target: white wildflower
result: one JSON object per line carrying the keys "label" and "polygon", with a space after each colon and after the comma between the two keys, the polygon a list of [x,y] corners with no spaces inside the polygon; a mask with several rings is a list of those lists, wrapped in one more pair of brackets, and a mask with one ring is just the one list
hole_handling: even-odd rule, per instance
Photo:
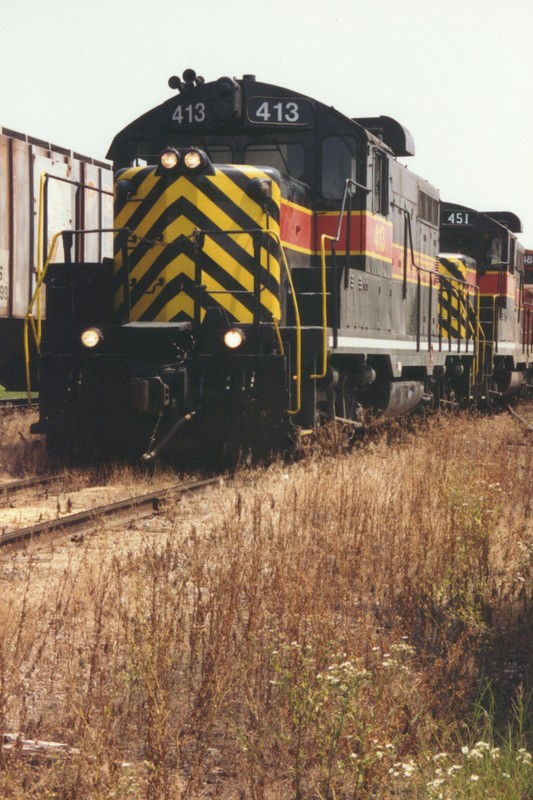
{"label": "white wildflower", "polygon": [[451,776],[455,775],[455,774],[463,768],[461,767],[463,766],[454,764],[450,766],[447,770],[447,774]]}
{"label": "white wildflower", "polygon": [[442,778],[438,779],[434,779],[434,780],[427,783],[428,788],[437,788],[443,784],[446,781]]}

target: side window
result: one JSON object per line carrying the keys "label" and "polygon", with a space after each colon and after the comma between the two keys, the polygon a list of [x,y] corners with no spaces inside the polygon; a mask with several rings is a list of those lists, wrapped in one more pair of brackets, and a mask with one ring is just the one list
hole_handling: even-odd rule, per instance
{"label": "side window", "polygon": [[510,235],[509,240],[509,272],[514,275],[515,271],[515,264],[517,256],[516,251],[516,241],[514,237]]}
{"label": "side window", "polygon": [[142,154],[137,156],[131,161],[130,166],[135,167],[154,166],[159,163],[159,153],[150,153],[146,152]]}
{"label": "side window", "polygon": [[159,159],[159,154],[162,148],[159,147],[156,141],[140,140],[137,144],[130,163],[131,166],[143,166],[157,164]]}
{"label": "side window", "polygon": [[502,236],[498,233],[490,237],[486,251],[486,260],[490,266],[497,266],[501,264],[502,260]]}
{"label": "side window", "polygon": [[350,137],[336,136],[325,138],[322,143],[322,196],[329,200],[341,200],[343,196],[347,179],[356,180],[356,140]]}
{"label": "side window", "polygon": [[386,216],[388,212],[388,164],[386,154],[375,149],[373,164],[373,211],[378,214]]}

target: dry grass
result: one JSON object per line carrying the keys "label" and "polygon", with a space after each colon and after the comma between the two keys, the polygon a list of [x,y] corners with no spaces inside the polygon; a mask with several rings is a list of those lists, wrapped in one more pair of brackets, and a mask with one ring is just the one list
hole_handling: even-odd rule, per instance
{"label": "dry grass", "polygon": [[[525,704],[530,653],[533,535],[531,525],[532,451],[513,419],[502,416],[493,418],[436,417],[417,433],[403,431],[378,438],[364,450],[343,451],[336,437],[326,432],[313,452],[300,464],[242,473],[235,484],[209,494],[194,514],[178,506],[165,517],[117,542],[112,533],[46,554],[43,548],[2,556],[0,616],[0,728],[36,738],[66,742],[79,750],[69,757],[31,765],[17,752],[4,760],[0,774],[0,796],[8,798],[265,798],[438,798],[442,782],[434,760],[444,748],[457,753],[477,736],[490,742],[484,773],[470,748],[455,773],[466,776],[464,792],[456,779],[451,797],[481,797],[524,798],[531,787],[529,758],[517,756],[526,744]],[[506,770],[513,770],[513,793],[494,770],[496,725],[514,700],[519,727],[508,741]],[[474,701],[489,678],[493,703],[484,709]]]}
{"label": "dry grass", "polygon": [[38,411],[31,409],[26,410],[18,409],[10,412],[0,413],[0,477],[7,480],[11,477],[18,477],[43,471],[47,469],[44,441],[44,437],[31,435],[29,431],[30,424],[38,420]]}

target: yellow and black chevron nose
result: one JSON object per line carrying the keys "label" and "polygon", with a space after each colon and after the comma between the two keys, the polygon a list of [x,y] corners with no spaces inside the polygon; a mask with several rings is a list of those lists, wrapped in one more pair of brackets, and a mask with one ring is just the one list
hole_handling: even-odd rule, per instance
{"label": "yellow and black chevron nose", "polygon": [[475,279],[475,272],[469,270],[461,257],[451,256],[439,256],[439,273],[441,277],[441,288],[439,300],[439,314],[442,337],[454,340],[462,340],[474,338],[475,334],[475,310],[472,304],[472,286]]}
{"label": "yellow and black chevron nose", "polygon": [[208,308],[223,308],[230,322],[250,323],[280,318],[279,286],[280,273],[276,238],[264,232],[270,230],[279,235],[280,189],[272,180],[272,198],[267,214],[260,201],[247,191],[254,179],[271,179],[263,171],[248,166],[229,166],[215,169],[208,175],[161,175],[152,167],[130,169],[120,174],[120,181],[129,191],[116,191],[115,208],[115,227],[122,230],[115,235],[115,281],[114,308],[120,318],[135,321],[163,321],[202,320]]}

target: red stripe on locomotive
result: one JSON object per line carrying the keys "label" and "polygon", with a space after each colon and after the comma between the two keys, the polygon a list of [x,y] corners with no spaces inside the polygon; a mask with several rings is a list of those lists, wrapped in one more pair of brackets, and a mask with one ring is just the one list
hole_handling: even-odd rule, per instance
{"label": "red stripe on locomotive", "polygon": [[483,274],[478,274],[478,285],[481,295],[489,296],[500,295],[508,297],[514,297],[516,285],[515,276],[505,271],[488,271]]}
{"label": "red stripe on locomotive", "polygon": [[[381,217],[366,213],[358,213],[351,214],[350,225],[350,252],[354,254],[374,255],[392,264],[393,233],[392,224]],[[339,222],[338,215],[317,213],[317,224],[316,249],[320,253],[321,243],[321,236],[325,234],[332,237],[337,237]],[[347,214],[345,213],[342,218],[340,241],[346,241],[347,229]]]}

